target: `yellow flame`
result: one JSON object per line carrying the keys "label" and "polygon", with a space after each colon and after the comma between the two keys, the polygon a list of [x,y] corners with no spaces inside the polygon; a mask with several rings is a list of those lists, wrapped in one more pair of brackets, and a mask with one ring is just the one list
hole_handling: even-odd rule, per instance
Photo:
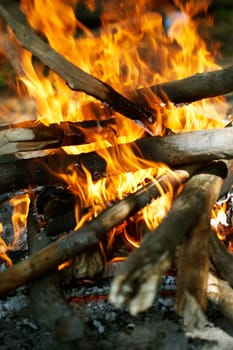
{"label": "yellow flame", "polygon": [[[197,2],[192,0],[186,2],[175,0],[176,7],[160,8],[154,2],[149,0],[103,1],[103,10],[101,16],[101,29],[97,32],[92,31],[77,19],[74,12],[76,1],[72,0],[21,0],[21,6],[33,29],[40,33],[55,50],[82,69],[109,84],[115,89],[126,96],[130,96],[135,89],[185,77],[197,73],[218,68],[213,52],[209,51],[198,30],[198,24],[193,17],[200,11],[207,10],[208,1]],[[166,165],[147,162],[136,157],[131,147],[125,144],[144,136],[144,132],[130,120],[115,113],[116,119],[116,133],[106,136],[105,140],[96,136],[96,142],[76,147],[63,148],[69,153],[96,150],[107,163],[106,175],[112,175],[94,182],[90,173],[83,166],[80,172],[74,167],[69,168],[69,174],[60,174],[67,182],[77,197],[78,206],[76,208],[77,228],[96,215],[114,201],[123,198],[128,193],[134,192],[148,180],[153,180],[158,176],[169,170]],[[36,102],[38,120],[46,124],[68,121],[74,122],[92,119],[106,119],[110,116],[102,104],[84,93],[70,90],[64,80],[51,71],[45,74],[43,65],[32,63],[32,55],[24,50],[22,61],[24,75],[21,79]],[[159,113],[153,129],[155,134],[163,132],[164,126],[176,132],[198,129],[221,127],[226,113],[226,104],[223,98],[219,97],[204,100],[177,108],[170,103],[168,108],[160,109],[160,100],[149,90],[144,94],[148,104]],[[145,208],[143,212],[144,219],[149,228],[155,227],[166,213],[172,203],[172,187],[170,193]],[[124,144],[120,151],[115,146],[115,153],[108,154],[107,146]],[[165,29],[162,13],[164,9],[166,18],[171,22],[169,27]],[[98,2],[84,1],[92,12]],[[88,214],[83,215],[82,208],[89,208]],[[130,169],[125,174],[125,168]]]}

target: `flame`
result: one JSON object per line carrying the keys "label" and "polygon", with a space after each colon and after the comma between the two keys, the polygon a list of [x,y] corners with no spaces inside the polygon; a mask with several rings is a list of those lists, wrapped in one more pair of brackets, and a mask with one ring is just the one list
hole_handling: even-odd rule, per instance
{"label": "flame", "polygon": [[22,235],[25,231],[27,224],[27,218],[29,210],[29,206],[30,202],[29,194],[22,194],[14,196],[10,201],[9,201],[13,208],[12,219],[12,223],[14,231],[14,238],[12,242],[8,247],[9,251],[17,248],[15,247],[19,247],[23,239]]}
{"label": "flame", "polygon": [[[103,1],[101,17],[101,28],[96,31],[90,29],[78,19],[79,15],[75,0],[21,0],[21,8],[26,15],[31,27],[47,40],[50,46],[84,71],[107,83],[124,95],[130,97],[135,89],[185,77],[196,73],[219,68],[215,61],[215,47],[211,52],[199,33],[198,22],[193,19],[199,11],[207,11],[208,1],[187,1],[184,6],[182,1],[176,0],[174,6],[160,8],[152,0]],[[76,228],[80,227],[87,221],[96,216],[105,208],[126,195],[135,191],[148,181],[154,181],[157,186],[156,178],[170,169],[164,164],[156,164],[138,158],[127,143],[144,136],[144,131],[132,121],[116,113],[116,132],[107,134],[105,140],[97,132],[95,143],[63,148],[68,153],[75,153],[97,151],[106,162],[106,178],[95,181],[84,165],[80,171],[70,166],[68,174],[60,174],[77,197],[76,215],[77,223]],[[75,122],[94,119],[106,119],[112,116],[112,111],[106,111],[106,106],[84,93],[70,90],[65,81],[51,71],[45,72],[43,65],[34,62],[29,52],[22,50],[22,66],[24,73],[19,77],[27,89],[29,94],[35,101],[37,109],[37,119],[44,124],[59,123],[66,121]],[[227,106],[225,100],[221,97],[202,100],[191,104],[178,107],[169,102],[166,108],[161,107],[161,101],[148,89],[144,96],[151,108],[157,111],[158,117],[153,127],[154,134],[162,134],[165,126],[178,133],[189,130],[222,127],[226,114]],[[138,222],[144,221],[147,227],[151,229],[158,225],[170,207],[173,196],[172,187],[170,192],[148,206],[137,215]],[[120,228],[116,229],[109,235],[111,243],[118,231],[123,232],[127,240],[136,248],[141,240],[130,236],[124,225]],[[94,11],[99,2],[86,0],[85,4],[90,11]],[[121,153],[116,146],[114,154],[109,155],[107,146],[122,144]],[[89,208],[88,213],[83,216],[83,208]],[[124,173],[127,166],[128,172]]]}
{"label": "flame", "polygon": [[211,226],[212,230],[213,230],[219,239],[225,242],[227,249],[230,253],[233,253],[233,244],[232,240],[233,228],[233,222],[231,217],[232,211],[232,194],[229,194],[226,199],[221,202],[217,202],[214,206],[213,211],[212,209]]}
{"label": "flame", "polygon": [[0,257],[8,266],[12,266],[12,261],[7,254],[8,251],[13,250],[19,249],[22,244],[25,244],[25,237],[22,237],[25,231],[27,223],[27,217],[29,209],[30,200],[28,194],[21,194],[13,197],[9,201],[12,207],[12,222],[14,234],[13,239],[8,245],[2,237],[3,231],[3,225],[4,224],[0,223]]}
{"label": "flame", "polygon": [[[96,34],[76,19],[74,9],[75,1],[55,0],[39,0],[35,1],[21,0],[21,8],[26,14],[31,26],[45,37],[50,45],[69,60],[85,71],[106,82],[125,95],[139,87],[150,86],[163,82],[182,78],[200,72],[217,69],[213,52],[209,52],[205,43],[198,33],[198,24],[192,19],[199,11],[207,9],[208,1],[201,1],[199,5],[194,1],[187,1],[185,7],[181,1],[176,1],[176,5],[180,10],[173,8],[164,16],[171,21],[169,28],[165,30],[160,8],[155,11],[150,1],[142,0],[136,3],[132,1],[124,1],[119,5],[117,1],[103,2],[101,20],[102,24],[100,32]],[[50,70],[48,78],[44,74],[43,67],[37,65],[36,70],[32,63],[31,54],[25,51],[23,57],[23,65],[26,75],[22,78],[28,89],[31,96],[36,99],[39,120],[46,124],[64,121],[78,121],[96,118],[94,112],[86,107],[93,100],[96,106],[102,106],[92,98],[83,93],[71,91],[62,79]],[[201,128],[222,126],[221,112],[226,111],[226,107],[222,98],[217,97],[180,108],[169,108],[161,120],[167,127],[178,131]],[[149,92],[146,97],[149,104],[153,107],[158,104],[158,99]],[[132,122],[126,121],[126,129],[132,126]],[[87,5],[93,7],[93,2],[85,1]],[[104,118],[104,114],[98,118]]]}

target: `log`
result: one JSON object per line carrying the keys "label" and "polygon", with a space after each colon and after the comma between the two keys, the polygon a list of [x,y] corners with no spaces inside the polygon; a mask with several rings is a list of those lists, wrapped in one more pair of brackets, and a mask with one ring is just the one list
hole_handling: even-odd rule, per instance
{"label": "log", "polygon": [[[55,269],[32,283],[30,289],[30,294],[32,314],[36,323],[48,329],[54,336],[58,343],[61,342],[68,344],[78,340],[83,337],[84,330],[84,326],[75,310],[67,303],[65,301],[60,289],[58,271]],[[49,244],[49,240],[44,230],[40,226],[34,208],[34,203],[31,203],[28,219],[28,224],[27,228],[28,236],[29,254],[33,254],[47,246]]]}
{"label": "log", "polygon": [[146,96],[147,91],[150,90],[160,99],[165,103],[169,101],[177,104],[194,102],[206,98],[215,97],[221,95],[229,93],[233,91],[233,65],[230,66],[223,69],[213,71],[200,73],[181,79],[163,83],[154,86],[137,89],[134,97],[134,101],[141,105],[145,104],[146,100],[145,101],[144,93]]}
{"label": "log", "polygon": [[233,321],[233,291],[232,287],[228,284],[228,282],[221,279],[212,273],[210,273],[209,276],[208,280],[207,293],[208,298],[227,319],[232,323]]}
{"label": "log", "polygon": [[136,315],[140,312],[144,311],[151,306],[158,291],[163,277],[166,272],[171,265],[174,259],[176,248],[183,243],[188,234],[195,226],[207,204],[211,192],[216,186],[219,191],[227,172],[227,168],[224,162],[213,162],[201,172],[187,181],[182,192],[175,200],[170,210],[158,228],[150,232],[146,233],[141,245],[138,249],[134,251],[122,265],[119,271],[113,281],[110,293],[110,300],[116,307],[120,307],[124,304],[128,305],[129,310],[132,315]]}
{"label": "log", "polygon": [[43,63],[64,79],[71,89],[84,92],[96,98],[115,111],[118,112],[134,121],[150,133],[150,125],[154,123],[155,119],[151,112],[139,106],[119,93],[107,84],[82,70],[69,61],[52,48],[35,33],[26,23],[24,16],[19,9],[8,5],[7,1],[2,1],[0,7],[0,14],[3,20],[11,29],[21,44]]}
{"label": "log", "polygon": [[93,121],[77,123],[67,122],[46,126],[40,123],[34,121],[32,122],[26,122],[15,124],[10,127],[0,127],[0,155],[12,154],[16,154],[20,152],[26,152],[54,148],[58,148],[63,146],[76,145],[81,145],[87,143],[96,142],[96,134],[103,134],[104,140],[112,140],[113,134],[116,138],[116,128],[113,124],[115,119],[111,118],[111,120],[99,121]]}
{"label": "log", "polygon": [[224,246],[224,242],[219,240],[215,232],[211,232],[210,235],[210,253],[211,261],[213,265],[215,270],[220,277],[222,279],[226,280],[233,289],[233,256],[227,250],[225,244]]}
{"label": "log", "polygon": [[[161,137],[147,137],[128,144],[140,161],[140,168],[147,168],[154,165],[144,161],[162,162],[172,167],[177,167],[194,163],[206,162],[217,159],[229,159],[233,158],[233,128],[226,128],[224,129],[215,129],[194,131],[180,134]],[[15,157],[6,160],[4,157],[0,158],[0,165],[1,169],[0,176],[0,193],[7,192],[32,186],[50,184],[64,184],[64,182],[56,173],[66,173],[69,166],[75,166],[77,170],[82,168],[83,164],[95,180],[106,175],[106,161],[99,155],[95,152],[77,155],[69,155],[59,152],[32,160],[33,159],[15,159]],[[122,164],[122,158],[126,159],[129,155],[129,151],[125,144],[108,148],[109,156],[117,160],[119,165],[116,171],[115,169],[114,175],[124,172],[132,172],[138,170],[138,168],[133,168],[131,164]],[[113,171],[112,173],[107,175],[113,175]]]}
{"label": "log", "polygon": [[[146,186],[105,210],[98,216],[77,231],[73,231],[52,243],[45,248],[35,253],[25,260],[0,273],[0,295],[6,294],[23,284],[40,277],[57,267],[60,264],[82,253],[87,249],[98,245],[100,241],[106,237],[108,231],[119,224],[149,203],[152,199],[161,195],[161,191],[154,182],[150,182]],[[175,189],[192,174],[193,168],[189,173],[186,171],[176,171],[175,176],[168,172],[160,177],[157,181],[166,193],[172,185]]]}

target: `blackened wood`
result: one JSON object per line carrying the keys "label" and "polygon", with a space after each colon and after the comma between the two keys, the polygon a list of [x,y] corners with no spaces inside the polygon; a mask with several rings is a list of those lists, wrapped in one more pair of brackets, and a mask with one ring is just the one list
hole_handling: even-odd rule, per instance
{"label": "blackened wood", "polygon": [[133,98],[137,103],[141,104],[145,103],[145,99],[143,95],[151,88],[152,92],[164,102],[170,101],[178,104],[183,103],[189,103],[197,101],[206,98],[208,98],[226,94],[233,91],[233,65],[226,68],[213,71],[196,74],[192,76],[187,77],[183,79],[163,83],[153,86],[149,88],[143,88],[136,90],[137,95]]}
{"label": "blackened wood", "polygon": [[[33,254],[27,259],[0,273],[0,295],[3,295],[23,284],[40,277],[46,273],[54,269],[60,264],[83,252],[87,249],[91,247],[97,246],[102,239],[106,238],[107,232],[115,226],[119,225],[124,220],[133,215],[139,210],[149,203],[152,199],[161,195],[161,191],[154,182],[150,182],[143,188],[103,211],[100,215],[89,222],[83,227],[76,231],[72,231],[67,235],[58,240],[39,251]],[[186,171],[176,171],[175,176],[168,172],[159,178],[158,183],[166,193],[169,189],[173,185],[175,190],[181,182],[185,181],[189,177],[193,170],[189,173]]]}
{"label": "blackened wood", "polygon": [[7,2],[0,5],[0,14],[6,24],[7,23],[23,46],[42,62],[64,79],[72,90],[82,91],[92,96],[106,104],[110,108],[137,122],[149,132],[148,126],[154,122],[155,118],[151,113],[120,94],[107,84],[82,70],[69,61],[52,48],[35,33],[30,27],[25,24],[25,20],[21,21],[17,19],[23,16],[21,12],[18,8],[19,16],[15,17],[17,10],[7,6]]}
{"label": "blackened wood", "polygon": [[215,185],[220,190],[220,185],[223,181],[222,177],[226,176],[227,170],[226,165],[222,162],[213,162],[200,173],[194,176],[184,185],[184,189],[175,200],[170,210],[158,228],[146,234],[140,247],[132,253],[126,261],[122,265],[113,282],[110,294],[110,300],[116,307],[120,307],[124,304],[127,305],[131,314],[135,315],[151,306],[158,291],[163,277],[174,259],[176,248],[184,242],[185,238],[188,234],[194,228],[209,200],[210,194]]}
{"label": "blackened wood", "polygon": [[[75,341],[83,337],[84,327],[77,313],[65,300],[61,292],[59,285],[59,278],[57,269],[54,269],[53,271],[36,280],[31,285],[30,294],[32,314],[36,323],[48,329],[55,337],[57,341],[68,343]],[[49,244],[49,240],[44,230],[41,230],[40,226],[33,208],[31,204],[28,219],[28,223],[27,227],[28,237],[29,253],[33,254],[47,246]]]}
{"label": "blackened wood", "polygon": [[[198,163],[218,159],[225,159],[233,158],[233,128],[220,129],[202,130],[161,137],[147,137],[136,141],[130,144],[134,152],[138,157],[155,162],[163,162],[172,167],[178,167],[198,162]],[[64,184],[64,181],[56,174],[69,172],[67,168],[72,165],[79,169],[84,165],[91,174],[94,180],[106,176],[106,163],[104,159],[95,152],[77,155],[68,155],[63,152],[57,153],[34,159],[26,159],[16,160],[16,158],[11,158],[6,161],[4,157],[0,158],[0,193],[7,192],[32,186],[50,184]],[[108,148],[110,157],[117,159],[121,167],[118,173],[137,171],[129,164],[122,164],[122,154],[125,158],[125,145],[118,145]],[[150,166],[145,162],[141,162],[141,168]]]}

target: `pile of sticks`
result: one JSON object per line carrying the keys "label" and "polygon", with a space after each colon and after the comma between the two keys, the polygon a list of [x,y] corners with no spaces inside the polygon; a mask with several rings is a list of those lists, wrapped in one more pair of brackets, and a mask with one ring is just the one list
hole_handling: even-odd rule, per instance
{"label": "pile of sticks", "polygon": [[[151,135],[151,125],[156,122],[156,112],[146,108],[144,96],[145,88],[130,94],[133,99],[128,99],[103,82],[86,73],[60,55],[31,30],[22,14],[16,8],[13,15],[6,1],[1,1],[0,14],[4,23],[9,26],[22,46],[64,79],[71,89],[82,91],[102,102],[109,108],[132,120],[145,130],[145,137],[130,144],[136,156],[155,162],[163,162],[170,166],[173,170],[146,184],[143,188],[108,207],[98,216],[78,230],[73,230],[74,224],[73,217],[63,216],[60,222],[68,221],[69,234],[51,243],[43,229],[35,218],[33,206],[35,202],[33,198],[28,223],[30,257],[0,273],[0,295],[4,295],[25,283],[33,281],[32,298],[43,301],[38,309],[46,310],[51,303],[52,310],[49,322],[58,337],[70,341],[81,337],[83,326],[76,314],[66,304],[56,290],[58,265],[100,244],[106,238],[109,231],[136,213],[154,199],[160,196],[162,188],[165,194],[171,186],[176,195],[171,210],[156,230],[147,232],[140,247],[131,254],[117,274],[113,281],[110,298],[113,304],[119,307],[126,304],[133,316],[151,306],[160,286],[163,275],[172,264],[176,264],[178,271],[178,283],[176,297],[176,307],[188,328],[202,325],[206,322],[204,313],[207,305],[207,296],[222,307],[223,311],[232,318],[233,313],[226,306],[226,294],[231,306],[233,298],[231,268],[226,269],[232,259],[218,240],[214,240],[210,230],[210,218],[212,207],[220,195],[224,184],[232,185],[233,131],[232,126],[210,130],[202,130],[158,137]],[[84,164],[94,179],[106,176],[106,161],[95,152],[77,155],[68,155],[61,151],[61,146],[92,142],[92,136],[100,127],[109,128],[109,132],[115,132],[115,120],[111,119],[102,122],[67,123],[64,129],[56,125],[46,126],[29,122],[0,128],[0,193],[12,192],[29,186],[66,185],[57,173],[66,173],[70,164],[79,169]],[[191,102],[204,98],[215,96],[233,91],[233,66],[224,69],[200,74],[181,80],[150,87],[163,102],[169,100],[175,103]],[[52,153],[43,153],[39,158],[20,159],[21,153],[52,148]],[[210,255],[221,276],[226,282],[220,281],[218,277],[210,276]],[[110,155],[117,154],[120,162],[123,145],[115,145],[108,149]],[[46,322],[41,311],[34,310],[42,324]],[[7,46],[12,37],[6,32],[7,41],[2,44]],[[184,189],[178,194],[178,189],[182,183]],[[119,171],[132,171],[126,166]],[[54,303],[47,295],[54,295]],[[226,283],[231,284],[225,288]]]}

